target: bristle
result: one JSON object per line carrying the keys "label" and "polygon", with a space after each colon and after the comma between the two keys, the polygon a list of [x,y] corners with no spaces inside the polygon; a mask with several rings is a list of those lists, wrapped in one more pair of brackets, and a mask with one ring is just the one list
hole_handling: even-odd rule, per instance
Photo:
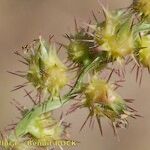
{"label": "bristle", "polygon": [[130,71],[132,74],[133,71],[137,65],[135,63]]}
{"label": "bristle", "polygon": [[103,137],[103,132],[101,122],[100,118],[97,116],[96,117],[100,131],[100,132]]}
{"label": "bristle", "polygon": [[129,103],[133,103],[134,99],[124,99],[125,101]]}
{"label": "bristle", "polygon": [[11,102],[10,103],[15,106],[18,111],[22,114],[22,113],[24,110],[20,107],[16,105]]}
{"label": "bristle", "polygon": [[35,100],[34,100],[30,94],[32,92],[28,92],[28,91],[24,89],[24,90],[26,94],[25,96],[28,96],[35,106],[37,104]]}
{"label": "bristle", "polygon": [[51,43],[52,38],[53,40],[54,35],[49,35],[49,43]]}
{"label": "bristle", "polygon": [[[21,58],[27,62],[27,59],[17,51],[15,51],[14,54],[21,57]],[[26,46],[25,50],[27,48]]]}
{"label": "bristle", "polygon": [[16,107],[16,108],[21,114],[21,116],[24,111],[24,106],[22,106],[19,102],[14,99],[11,100],[13,101],[9,102]]}
{"label": "bristle", "polygon": [[24,75],[18,74],[14,72],[8,71],[7,72],[13,75],[18,76],[24,78],[26,76]]}
{"label": "bristle", "polygon": [[114,85],[116,85],[115,91],[117,87],[118,90],[119,87],[123,87],[123,86],[117,83],[114,83]]}
{"label": "bristle", "polygon": [[140,76],[139,84],[141,87],[143,76],[143,69],[141,69]]}
{"label": "bristle", "polygon": [[125,65],[126,65],[130,64],[133,60],[130,56],[125,63]]}
{"label": "bristle", "polygon": [[80,103],[76,102],[78,103],[73,104],[67,112],[66,115],[68,115],[72,113],[77,110],[77,109],[81,107]]}
{"label": "bristle", "polygon": [[[86,30],[86,32],[89,32],[90,28],[89,25]],[[90,25],[91,24],[91,20],[87,23]]]}
{"label": "bristle", "polygon": [[118,141],[120,141],[120,140],[117,130],[116,126],[114,122],[112,122],[112,126],[114,133],[114,134],[117,138]]}
{"label": "bristle", "polygon": [[62,45],[62,44],[61,44],[57,50],[57,52],[58,54],[63,46]]}
{"label": "bristle", "polygon": [[135,112],[136,112],[138,111],[133,108],[129,106],[127,106],[129,109]]}
{"label": "bristle", "polygon": [[70,86],[68,87],[73,88],[73,85],[67,84],[67,86]]}
{"label": "bristle", "polygon": [[17,60],[27,66],[30,65],[26,62],[21,60]]}
{"label": "bristle", "polygon": [[13,123],[8,125],[9,126],[16,126],[18,122],[17,123]]}
{"label": "bristle", "polygon": [[91,115],[92,114],[89,114],[83,124],[80,129],[81,132],[82,130],[86,124]]}
{"label": "bristle", "polygon": [[61,121],[63,118],[64,113],[62,112],[59,118],[60,118]]}
{"label": "bristle", "polygon": [[102,2],[100,1],[102,0],[98,0],[99,5],[101,8],[103,12],[105,19],[107,18],[107,11],[104,6]]}
{"label": "bristle", "polygon": [[9,132],[15,129],[15,127],[11,127],[13,128],[7,128],[5,129],[7,133],[9,130]]}
{"label": "bristle", "polygon": [[138,82],[139,73],[139,69],[140,69],[137,65],[136,76],[136,82]]}
{"label": "bristle", "polygon": [[98,24],[98,20],[96,16],[95,15],[94,11],[92,9],[92,13],[93,17]]}
{"label": "bristle", "polygon": [[93,120],[93,122],[91,126],[92,129],[94,129],[95,120]]}
{"label": "bristle", "polygon": [[109,82],[113,74],[114,70],[113,68],[111,72],[112,73],[110,73],[108,78],[107,81],[108,82]]}
{"label": "bristle", "polygon": [[0,131],[0,135],[3,141],[4,139],[5,141],[5,137],[2,131]]}
{"label": "bristle", "polygon": [[67,38],[71,43],[72,39],[66,32],[65,36],[64,34],[63,37]]}
{"label": "bristle", "polygon": [[132,19],[131,25],[130,28],[131,33],[132,32],[134,25],[134,19]]}
{"label": "bristle", "polygon": [[90,128],[92,124],[93,120],[93,116],[90,117],[89,128]]}
{"label": "bristle", "polygon": [[75,16],[74,18],[75,30],[76,34],[77,33],[79,32],[77,22]]}
{"label": "bristle", "polygon": [[18,86],[12,90],[10,91],[13,92],[20,89],[25,87],[27,85],[20,85]]}

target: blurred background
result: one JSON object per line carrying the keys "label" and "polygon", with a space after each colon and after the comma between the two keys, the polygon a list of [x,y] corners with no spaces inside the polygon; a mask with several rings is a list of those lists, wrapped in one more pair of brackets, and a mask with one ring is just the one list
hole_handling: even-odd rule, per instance
{"label": "blurred background", "polygon": [[[9,102],[14,98],[18,100],[22,103],[29,103],[29,100],[23,97],[25,94],[23,90],[14,92],[10,92],[16,84],[20,84],[24,82],[24,80],[17,77],[11,75],[7,73],[7,69],[8,70],[14,71],[24,67],[17,60],[18,58],[12,53],[16,50],[19,50],[24,45],[36,38],[40,35],[47,39],[50,34],[55,34],[55,41],[64,41],[62,35],[73,30],[73,18],[76,17],[80,25],[92,18],[91,11],[94,10],[99,17],[98,11],[101,11],[97,0],[0,0],[0,128],[1,130],[5,128],[7,124],[12,123],[12,122],[18,113],[14,107]],[[135,73],[127,73],[126,80],[123,88],[119,90],[120,94],[125,98],[131,98],[135,99],[134,106],[144,118],[133,119],[129,119],[130,124],[127,130],[123,129],[119,130],[120,142],[117,141],[113,134],[113,132],[108,122],[104,120],[103,123],[103,128],[104,136],[102,137],[96,124],[93,130],[92,130],[87,127],[84,128],[82,132],[78,132],[85,119],[87,115],[87,111],[79,111],[69,116],[67,120],[68,120],[72,123],[72,127],[70,131],[73,138],[81,142],[77,147],[71,148],[77,150],[149,150],[150,130],[150,101],[149,97],[150,85],[150,77],[145,70],[144,76],[141,87],[135,82]],[[113,9],[120,8],[128,6],[132,3],[132,0],[128,0],[124,1],[120,0],[103,0],[103,4],[112,10]]]}

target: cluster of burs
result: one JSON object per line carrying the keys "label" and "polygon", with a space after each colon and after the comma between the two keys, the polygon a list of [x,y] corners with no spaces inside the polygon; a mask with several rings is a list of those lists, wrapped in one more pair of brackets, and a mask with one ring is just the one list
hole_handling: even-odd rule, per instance
{"label": "cluster of burs", "polygon": [[[15,124],[10,132],[2,132],[2,139],[11,142],[16,142],[15,146],[8,145],[3,147],[6,150],[55,149],[55,146],[48,147],[46,146],[31,146],[24,144],[29,140],[37,141],[42,140],[52,141],[71,140],[70,135],[67,130],[70,125],[64,121],[64,116],[67,117],[67,115],[79,109],[87,109],[88,114],[85,121],[79,121],[84,123],[82,124],[81,129],[89,122],[89,126],[92,127],[95,119],[97,121],[101,134],[103,134],[101,123],[101,119],[106,118],[111,124],[115,135],[117,135],[117,128],[124,128],[128,127],[128,117],[135,118],[139,116],[136,110],[127,105],[132,102],[132,99],[124,99],[117,93],[116,89],[119,88],[124,80],[125,72],[125,66],[129,64],[134,65],[131,69],[136,71],[136,77],[140,84],[141,83],[142,77],[142,73],[145,69],[150,73],[150,0],[134,0],[132,4],[127,8],[110,11],[100,4],[100,10],[104,15],[104,19],[101,19],[93,13],[93,21],[86,23],[85,27],[78,27],[76,20],[75,21],[75,32],[72,34],[65,34],[64,36],[68,41],[64,44],[52,43],[52,37],[47,41],[40,37],[29,44],[23,47],[21,51],[14,52],[22,58],[21,62],[26,65],[26,71],[12,72],[11,73],[24,78],[28,81],[21,85],[16,86],[15,90],[22,88],[29,84],[36,89],[36,98],[32,97],[31,92],[25,90],[26,94],[31,100],[33,102],[33,106],[31,109],[15,102],[17,108],[23,117]],[[60,116],[60,120],[55,118],[52,112],[70,102],[73,102],[68,111]],[[63,63],[58,56],[60,48],[67,53],[67,61]],[[112,75],[118,76],[116,81],[112,81]],[[59,145],[59,149],[63,149],[63,147]]]}

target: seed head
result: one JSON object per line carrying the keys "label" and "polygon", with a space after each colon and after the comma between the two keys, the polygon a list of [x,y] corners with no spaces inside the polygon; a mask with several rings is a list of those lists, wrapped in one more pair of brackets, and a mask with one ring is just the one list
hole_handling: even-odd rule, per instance
{"label": "seed head", "polygon": [[100,79],[96,76],[94,76],[90,82],[91,83],[88,83],[84,91],[85,97],[84,106],[89,108],[91,116],[104,117],[106,117],[110,119],[113,122],[117,124],[121,123],[120,127],[121,125],[125,126],[127,125],[127,121],[126,120],[128,116],[130,116],[134,115],[132,112],[128,111],[127,106],[123,98],[119,95],[113,90],[113,85],[110,84],[105,81],[106,80]]}
{"label": "seed head", "polygon": [[43,90],[52,94],[53,96],[58,94],[61,88],[67,83],[67,79],[66,75],[67,69],[64,64],[60,61],[57,55],[55,46],[47,44],[44,40],[40,38],[40,39],[36,41],[34,46],[33,46],[28,50],[25,51],[25,56],[28,62],[28,64],[27,79],[39,90]]}
{"label": "seed head", "polygon": [[132,53],[134,49],[134,43],[132,29],[132,18],[129,18],[125,12],[121,10],[112,12],[108,12],[108,11],[104,9],[105,16],[106,20],[104,22],[97,26],[97,27],[95,30],[95,38],[101,50],[108,52],[108,58],[112,58],[114,60],[119,60],[119,61],[127,56],[127,55],[132,54]]}
{"label": "seed head", "polygon": [[92,53],[92,49],[94,46],[93,38],[86,33],[84,29],[81,29],[79,32],[75,33],[76,34],[72,36],[72,35],[68,38],[70,38],[69,45],[67,46],[66,47],[68,54],[68,56],[69,60],[73,61],[75,63],[80,65],[81,66],[89,64],[93,59]]}
{"label": "seed head", "polygon": [[30,124],[28,128],[30,134],[34,137],[39,140],[49,140],[51,141],[60,140],[62,139],[65,132],[65,129],[61,123],[61,122],[55,120],[52,116],[50,112],[46,113],[44,113],[40,116],[33,119],[33,120]]}

